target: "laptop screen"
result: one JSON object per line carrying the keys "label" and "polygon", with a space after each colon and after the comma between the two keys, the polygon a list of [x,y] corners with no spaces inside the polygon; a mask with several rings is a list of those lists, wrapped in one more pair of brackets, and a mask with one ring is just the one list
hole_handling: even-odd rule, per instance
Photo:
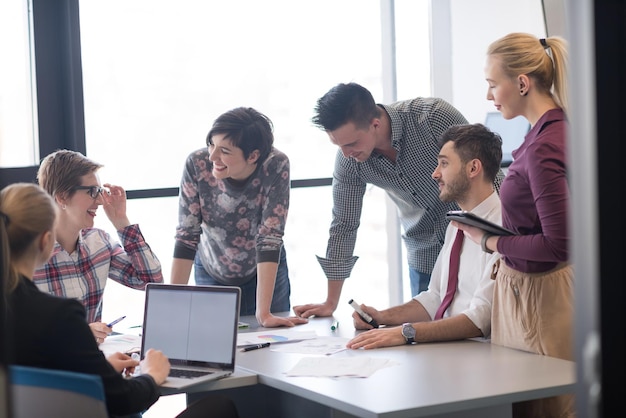
{"label": "laptop screen", "polygon": [[484,124],[492,131],[497,133],[501,136],[503,144],[502,149],[503,156],[502,161],[502,166],[508,166],[513,161],[512,152],[516,149],[523,143],[525,135],[529,132],[530,126],[529,122],[521,115],[509,120],[503,118],[501,112],[488,112]]}
{"label": "laptop screen", "polygon": [[240,291],[239,287],[217,286],[199,286],[156,284],[147,284],[146,293],[142,342],[142,356],[150,348],[161,350],[169,359],[172,365],[206,366],[220,368],[234,366],[240,299]]}

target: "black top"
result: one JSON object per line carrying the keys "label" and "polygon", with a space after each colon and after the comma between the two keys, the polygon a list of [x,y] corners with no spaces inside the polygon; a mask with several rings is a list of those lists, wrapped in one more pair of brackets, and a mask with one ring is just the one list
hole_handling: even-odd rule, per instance
{"label": "black top", "polygon": [[9,363],[27,366],[78,372],[99,375],[103,381],[108,411],[110,415],[126,415],[144,411],[157,401],[160,395],[159,388],[151,376],[147,375],[126,379],[112,367],[98,347],[90,328],[85,320],[86,316],[84,307],[76,300],[57,297],[41,292],[28,278],[22,277],[16,289],[7,296],[7,313],[8,343]]}

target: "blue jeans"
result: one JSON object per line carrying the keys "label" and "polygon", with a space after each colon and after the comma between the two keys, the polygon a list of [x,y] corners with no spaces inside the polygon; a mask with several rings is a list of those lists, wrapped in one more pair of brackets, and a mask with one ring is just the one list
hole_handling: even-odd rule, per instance
{"label": "blue jeans", "polygon": [[416,270],[409,267],[410,285],[411,289],[412,297],[418,294],[423,291],[427,290],[430,280],[431,275],[429,274],[419,272]]}
{"label": "blue jeans", "polygon": [[[283,246],[281,252],[270,310],[273,313],[290,311],[290,284],[285,250]],[[256,309],[256,298],[257,280],[255,276],[254,278],[240,286],[242,294],[240,312],[240,316],[251,315],[255,315]],[[223,286],[224,284],[217,281],[206,271],[197,256],[194,261],[195,277],[196,284],[201,285],[212,285]]]}

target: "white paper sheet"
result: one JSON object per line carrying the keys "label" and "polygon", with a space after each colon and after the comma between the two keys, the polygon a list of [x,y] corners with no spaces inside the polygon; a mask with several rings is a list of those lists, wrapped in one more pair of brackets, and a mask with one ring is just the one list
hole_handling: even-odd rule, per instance
{"label": "white paper sheet", "polygon": [[342,357],[344,356],[334,357],[325,356],[321,357],[307,357],[303,358],[290,370],[286,372],[287,376],[337,377],[354,377],[365,378],[370,376],[379,369],[397,364],[387,359],[374,358],[368,357]]}
{"label": "white paper sheet", "polygon": [[307,354],[330,355],[346,350],[346,344],[349,340],[348,338],[332,337],[318,337],[318,338],[303,340],[303,341],[286,344],[273,345],[270,347],[272,351]]}
{"label": "white paper sheet", "polygon": [[107,356],[108,356],[116,352],[120,352],[124,353],[133,350],[140,350],[142,340],[141,336],[129,334],[121,334],[117,335],[111,335],[105,338],[104,342],[99,345],[99,349]]}

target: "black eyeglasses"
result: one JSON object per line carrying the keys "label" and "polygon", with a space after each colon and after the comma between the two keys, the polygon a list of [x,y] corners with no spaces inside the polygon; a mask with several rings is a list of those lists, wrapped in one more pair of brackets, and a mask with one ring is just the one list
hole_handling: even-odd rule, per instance
{"label": "black eyeglasses", "polygon": [[95,199],[106,190],[105,188],[98,186],[77,186],[73,188],[75,189],[73,190],[88,190],[88,194],[89,194],[91,198]]}

